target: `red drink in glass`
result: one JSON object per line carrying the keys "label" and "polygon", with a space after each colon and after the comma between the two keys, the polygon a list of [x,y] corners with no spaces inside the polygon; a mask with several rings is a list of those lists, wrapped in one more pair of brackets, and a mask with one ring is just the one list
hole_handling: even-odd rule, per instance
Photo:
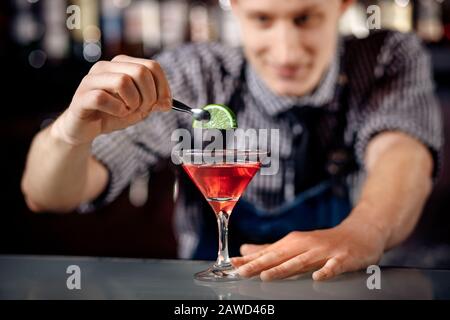
{"label": "red drink in glass", "polygon": [[222,210],[229,215],[242,194],[253,177],[260,168],[260,163],[254,162],[255,163],[217,164],[182,164],[185,170],[206,198],[217,215]]}
{"label": "red drink in glass", "polygon": [[182,150],[174,154],[179,158],[184,169],[205,197],[215,212],[218,224],[218,236],[219,248],[216,262],[208,269],[195,274],[194,279],[204,281],[235,281],[241,279],[236,268],[232,266],[228,252],[228,221],[231,213],[235,205],[251,180],[261,167],[261,159],[267,155],[267,151],[236,150],[232,149],[226,150],[213,150]]}

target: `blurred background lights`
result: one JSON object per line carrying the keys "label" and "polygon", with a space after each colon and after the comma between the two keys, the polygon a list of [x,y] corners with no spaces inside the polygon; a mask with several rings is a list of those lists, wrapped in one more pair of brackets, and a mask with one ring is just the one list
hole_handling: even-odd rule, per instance
{"label": "blurred background lights", "polygon": [[409,6],[408,5],[410,1],[408,0],[395,0],[395,2],[398,6],[403,7]]}
{"label": "blurred background lights", "polygon": [[113,0],[113,4],[118,8],[121,8],[122,9],[127,7],[131,4],[131,0]]}
{"label": "blurred background lights", "polygon": [[370,32],[368,27],[367,22],[366,8],[362,5],[358,3],[352,6],[345,12],[343,17],[340,22],[339,28],[341,33],[345,35],[352,35],[358,38],[364,38],[368,36]]}
{"label": "blurred background lights", "polygon": [[22,44],[26,44],[37,39],[41,38],[45,30],[44,26],[36,20],[30,12],[24,12],[16,17],[14,24],[14,35],[17,41]]}
{"label": "blurred background lights", "polygon": [[83,35],[84,41],[89,42],[99,42],[101,37],[101,32],[99,28],[97,26],[93,25],[88,25],[90,26],[86,26],[83,31]]}
{"label": "blurred background lights", "polygon": [[47,54],[42,50],[35,50],[31,52],[28,57],[29,64],[34,68],[38,69],[42,67],[45,63],[47,59]]}
{"label": "blurred background lights", "polygon": [[91,62],[95,62],[99,60],[101,56],[102,50],[101,52],[101,47],[98,43],[92,42],[88,43],[84,44],[83,52],[83,56],[86,61]]}
{"label": "blurred background lights", "polygon": [[231,10],[231,4],[230,0],[219,0],[219,4],[221,9],[227,11]]}

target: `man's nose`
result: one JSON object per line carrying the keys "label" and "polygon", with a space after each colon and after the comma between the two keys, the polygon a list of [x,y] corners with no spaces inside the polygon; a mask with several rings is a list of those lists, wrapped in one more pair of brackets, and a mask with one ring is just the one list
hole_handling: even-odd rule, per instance
{"label": "man's nose", "polygon": [[301,41],[301,33],[292,26],[280,25],[275,31],[274,37],[274,41],[272,45],[272,50],[274,62],[279,65],[289,66],[294,65],[298,65],[304,52],[302,48]]}

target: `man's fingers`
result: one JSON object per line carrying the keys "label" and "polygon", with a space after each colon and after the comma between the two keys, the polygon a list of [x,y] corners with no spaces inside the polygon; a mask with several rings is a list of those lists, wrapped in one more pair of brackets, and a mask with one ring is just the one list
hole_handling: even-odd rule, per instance
{"label": "man's fingers", "polygon": [[156,61],[126,56],[124,55],[120,55],[111,60],[114,62],[125,62],[138,64],[148,68],[151,72],[154,78],[156,88],[157,96],[157,101],[156,106],[159,111],[166,111],[170,110],[172,102],[172,97],[169,84],[166,77],[164,72],[160,65]]}
{"label": "man's fingers", "polygon": [[[103,90],[92,90],[86,93],[81,97],[81,104],[85,110],[100,111],[112,116],[120,118],[124,117],[130,113],[123,101],[115,97],[107,92]],[[80,115],[83,117],[83,114]]]}
{"label": "man's fingers", "polygon": [[313,280],[317,280],[317,281],[330,279],[346,271],[344,267],[344,262],[343,260],[336,257],[332,257],[334,258],[329,259],[322,268],[315,272],[314,272],[312,276]]}
{"label": "man's fingers", "polygon": [[281,240],[280,240],[272,244],[268,245],[267,245],[263,248],[253,253],[250,253],[242,257],[236,257],[231,260],[233,265],[237,266],[237,267],[248,263],[272,251],[275,251],[281,247],[280,242]]}
{"label": "man's fingers", "polygon": [[112,116],[105,117],[104,122],[104,133],[109,132],[126,128],[139,122],[146,118],[149,114],[150,113],[144,113],[139,110],[136,110],[136,111],[122,118],[119,118]]}
{"label": "man's fingers", "polygon": [[122,73],[131,77],[140,94],[141,100],[140,109],[145,112],[151,111],[155,106],[158,100],[156,86],[153,73],[149,69],[141,64],[139,64],[128,62],[119,62],[114,59],[112,62],[104,62],[104,61],[96,63],[91,69],[90,74],[97,75],[103,73]]}
{"label": "man's fingers", "polygon": [[242,257],[236,257],[231,259],[232,264],[238,267],[242,265],[246,264],[260,257],[269,252],[270,252],[270,246],[266,247],[266,248],[251,254],[246,255]]}
{"label": "man's fingers", "polygon": [[102,60],[95,63],[90,69],[88,74],[97,74],[107,72],[111,72],[111,62]]}
{"label": "man's fingers", "polygon": [[142,98],[142,102],[140,107],[141,111],[146,112],[152,111],[157,102],[158,97],[157,96],[156,86],[154,76],[150,70],[143,66],[138,64],[128,63],[118,63],[118,67],[119,66],[124,68],[123,72],[127,72],[134,80],[139,90],[140,94]]}
{"label": "man's fingers", "polygon": [[259,257],[265,253],[267,253],[266,249],[271,245],[267,244],[261,245],[249,244],[245,244],[240,247],[240,251],[243,256],[244,257],[235,257],[231,259],[231,263],[236,267],[238,267],[247,263]]}
{"label": "man's fingers", "polygon": [[240,253],[244,256],[255,253],[259,251],[268,247],[270,245],[268,244],[259,245],[253,244],[243,244],[240,248]]}
{"label": "man's fingers", "polygon": [[279,240],[272,244],[268,244],[263,246],[265,247],[253,253],[250,253],[242,257],[237,257],[232,259],[232,263],[237,266],[239,266],[245,264],[262,256],[272,251],[275,251],[280,250],[285,248],[286,243],[286,239],[284,238]]}
{"label": "man's fingers", "polygon": [[[291,258],[296,254],[292,250],[288,250],[281,248],[274,250],[272,250],[249,262],[240,266],[238,269],[239,274],[244,277],[251,277],[255,275],[259,274],[263,271],[278,265]],[[260,251],[265,251],[264,249]]]}
{"label": "man's fingers", "polygon": [[111,94],[120,98],[129,109],[131,112],[139,108],[141,101],[140,93],[135,85],[133,79],[129,75],[122,73],[102,73],[100,74],[89,74],[83,79],[81,88],[84,88],[84,90],[104,90]]}
{"label": "man's fingers", "polygon": [[272,268],[261,273],[261,280],[268,281],[278,279],[282,279],[286,278],[305,272],[309,271],[313,269],[319,265],[323,265],[325,258],[319,255],[317,251],[311,250],[299,255],[298,255],[279,265]]}

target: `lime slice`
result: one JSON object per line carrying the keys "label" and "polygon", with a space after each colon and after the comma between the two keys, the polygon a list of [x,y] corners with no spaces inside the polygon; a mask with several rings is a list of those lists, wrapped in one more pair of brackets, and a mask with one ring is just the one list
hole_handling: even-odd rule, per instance
{"label": "lime slice", "polygon": [[210,117],[211,117],[209,121],[201,121],[193,120],[193,128],[214,129],[228,129],[237,128],[237,124],[236,117],[233,111],[228,107],[224,105],[216,104],[209,104],[202,108],[210,113]]}

